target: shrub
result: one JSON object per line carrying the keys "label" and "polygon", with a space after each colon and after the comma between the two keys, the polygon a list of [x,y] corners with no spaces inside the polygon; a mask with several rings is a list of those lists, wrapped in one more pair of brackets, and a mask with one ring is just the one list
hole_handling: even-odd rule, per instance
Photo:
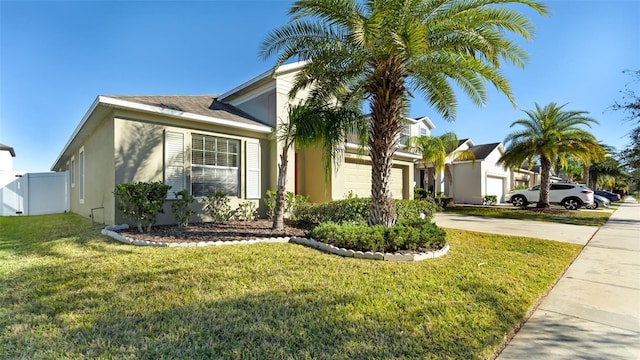
{"label": "shrub", "polygon": [[430,221],[419,219],[403,220],[392,227],[387,228],[383,226],[369,226],[365,223],[354,224],[350,223],[337,224],[332,222],[324,223],[317,226],[310,232],[310,236],[324,241],[333,245],[359,251],[378,251],[387,252],[410,251],[424,251],[440,249],[446,244],[446,233]]}
{"label": "shrub", "polygon": [[137,225],[139,232],[144,232],[143,223],[147,226],[147,233],[151,230],[152,225],[156,223],[157,213],[164,213],[163,209],[163,205],[166,200],[167,194],[170,186],[166,185],[161,182],[137,182],[133,183],[118,184],[114,190],[114,194],[118,201],[117,208],[125,218],[134,221]]}
{"label": "shrub", "polygon": [[231,214],[231,208],[229,204],[230,200],[225,192],[213,192],[208,194],[204,198],[204,209],[205,213],[211,217],[213,222],[217,224],[221,224],[225,222],[230,218]]}
{"label": "shrub", "polygon": [[191,209],[191,204],[195,203],[195,198],[193,197],[188,189],[184,189],[178,192],[174,192],[176,198],[171,204],[172,211],[176,222],[180,227],[187,227],[191,217],[197,213]]}
{"label": "shrub", "polygon": [[[292,192],[286,192],[285,197],[285,206],[284,211],[285,215],[295,220],[298,209],[302,206],[307,203],[309,197],[304,195],[296,194]],[[264,202],[267,209],[267,215],[269,218],[273,218],[275,209],[277,191],[273,190],[267,190],[263,199]]]}
{"label": "shrub", "polygon": [[485,195],[483,198],[483,202],[482,200],[483,205],[495,205],[497,202],[497,195]]}
{"label": "shrub", "polygon": [[430,193],[426,190],[425,189],[416,187],[415,189],[414,187],[414,199],[419,200],[425,200],[432,197]]}
{"label": "shrub", "polygon": [[233,215],[236,220],[243,221],[247,221],[255,219],[257,212],[256,206],[253,202],[247,201],[245,202],[241,202],[235,210]]}
{"label": "shrub", "polygon": [[[326,222],[343,223],[347,222],[354,223],[366,222],[368,220],[371,203],[371,198],[359,198],[356,197],[319,204],[306,204],[299,206],[294,217],[300,221],[312,224],[318,224]],[[433,200],[395,200],[396,212],[399,221],[406,219],[418,219],[423,217],[427,220],[431,220],[437,208]]]}

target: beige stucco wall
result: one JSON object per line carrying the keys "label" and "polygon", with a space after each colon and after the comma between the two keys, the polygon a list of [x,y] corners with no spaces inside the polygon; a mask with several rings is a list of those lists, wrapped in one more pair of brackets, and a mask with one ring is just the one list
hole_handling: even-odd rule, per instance
{"label": "beige stucco wall", "polygon": [[[113,136],[114,132],[112,115],[108,113],[99,123],[96,129],[81,143],[74,145],[73,156],[75,162],[74,171],[74,181],[70,190],[70,208],[72,212],[89,218],[93,209],[94,220],[98,223],[113,223],[115,208],[112,200],[113,196],[112,192],[114,187],[114,169]],[[80,168],[80,148],[84,151],[85,164],[84,175],[84,202],[80,198],[80,183],[81,179]],[[71,160],[70,156],[67,161]]]}
{"label": "beige stucco wall", "polygon": [[[266,135],[251,134],[245,131],[238,131],[246,136],[231,135],[229,129],[215,125],[197,124],[158,117],[149,117],[141,114],[137,115],[126,112],[117,114],[115,121],[114,145],[115,157],[115,184],[139,181],[164,181],[164,131],[182,132],[185,136],[185,161],[186,187],[190,188],[191,135],[194,134],[235,139],[240,141],[239,182],[239,197],[230,196],[230,204],[232,209],[236,208],[240,202],[250,201],[258,207],[262,206],[261,210],[264,214],[264,207],[260,199],[246,199],[246,160],[244,151],[246,141],[258,138],[260,142],[262,163],[261,174],[261,193],[264,194],[268,188],[265,183],[269,179],[263,161],[270,156],[270,142]],[[165,214],[161,214],[158,218],[158,224],[166,224],[175,223],[170,205],[173,200],[168,200],[164,208]],[[193,221],[205,221],[210,220],[202,214],[203,205],[201,198],[193,208],[201,215],[194,217]],[[115,222],[124,221],[118,213]]]}

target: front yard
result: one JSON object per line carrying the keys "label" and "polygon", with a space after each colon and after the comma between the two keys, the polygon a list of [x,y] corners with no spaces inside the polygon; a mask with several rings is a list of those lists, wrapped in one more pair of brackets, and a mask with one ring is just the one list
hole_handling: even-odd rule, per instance
{"label": "front yard", "polygon": [[196,248],[157,248],[123,245],[100,235],[85,219],[71,214],[33,217],[0,217],[0,358],[92,358],[147,359],[170,358],[291,359],[486,358],[491,356],[580,250],[580,246],[559,242],[447,230],[450,252],[440,259],[411,263],[399,263],[342,258],[292,244],[265,244]]}

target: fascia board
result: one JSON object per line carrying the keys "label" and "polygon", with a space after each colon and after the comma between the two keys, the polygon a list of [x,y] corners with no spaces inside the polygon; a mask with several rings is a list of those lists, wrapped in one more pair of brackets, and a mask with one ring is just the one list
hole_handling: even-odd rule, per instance
{"label": "fascia board", "polygon": [[[421,159],[421,156],[417,154],[407,152],[399,150],[394,151],[394,156],[402,157],[417,160]],[[357,149],[358,151],[362,147],[356,144],[348,143],[344,146],[348,149]],[[365,150],[369,149],[367,148],[369,147],[364,147]]]}
{"label": "fascia board", "polygon": [[294,71],[304,66],[308,62],[304,61],[302,62],[297,62],[289,64],[282,65],[274,71],[273,69],[268,70],[259,75],[224,93],[219,96],[218,99],[222,100],[230,96],[266,79],[270,78],[275,79],[279,75],[289,72]]}
{"label": "fascia board", "polygon": [[272,128],[266,125],[252,124],[246,124],[224,119],[174,110],[151,105],[143,104],[102,96],[100,96],[100,103],[111,107],[134,110],[162,115],[211,124],[219,125],[232,128],[254,131],[260,133],[272,133]]}
{"label": "fascia board", "polygon": [[51,171],[55,171],[55,167],[62,158],[64,154],[68,149],[72,142],[86,123],[100,103],[100,95],[94,101],[83,117],[78,125],[70,137],[55,161],[51,168]]}

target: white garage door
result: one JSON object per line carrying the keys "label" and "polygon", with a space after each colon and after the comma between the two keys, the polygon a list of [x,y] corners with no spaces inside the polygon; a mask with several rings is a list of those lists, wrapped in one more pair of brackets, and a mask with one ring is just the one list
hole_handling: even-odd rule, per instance
{"label": "white garage door", "polygon": [[[349,162],[345,162],[344,167],[345,191],[352,191],[354,195],[361,197],[371,197],[371,167],[367,164]],[[391,171],[391,189],[393,197],[399,199],[403,198],[403,172],[401,168],[397,168],[393,167]]]}
{"label": "white garage door", "polygon": [[498,203],[501,203],[503,198],[504,192],[504,183],[505,179],[503,178],[487,176],[486,179],[486,195],[496,195],[497,197]]}

